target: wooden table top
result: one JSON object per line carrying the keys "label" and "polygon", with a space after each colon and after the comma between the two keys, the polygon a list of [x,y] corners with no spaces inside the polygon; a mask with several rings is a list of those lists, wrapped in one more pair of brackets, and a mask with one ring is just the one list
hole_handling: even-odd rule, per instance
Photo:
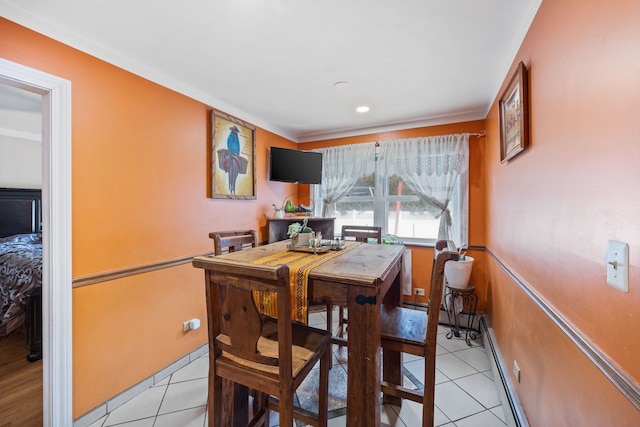
{"label": "wooden table top", "polygon": [[[349,250],[344,250],[344,253],[312,269],[309,275],[309,280],[323,280],[363,286],[379,286],[389,274],[393,267],[402,256],[405,250],[403,245],[366,244],[353,242],[348,242],[356,247]],[[249,262],[282,251],[286,251],[288,241],[281,241],[257,247],[223,255],[226,259],[236,261],[240,263]],[[193,259],[193,266],[206,269],[208,264],[212,263],[212,257],[200,256]]]}

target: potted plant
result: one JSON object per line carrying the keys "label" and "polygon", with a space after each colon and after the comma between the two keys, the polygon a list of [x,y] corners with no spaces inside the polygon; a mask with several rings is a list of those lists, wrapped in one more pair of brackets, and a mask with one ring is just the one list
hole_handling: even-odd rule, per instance
{"label": "potted plant", "polygon": [[448,287],[459,289],[464,289],[468,286],[473,264],[474,258],[461,253],[458,261],[450,261],[445,264],[444,274]]}
{"label": "potted plant", "polygon": [[309,239],[314,237],[314,233],[312,229],[307,226],[308,218],[304,218],[303,223],[296,222],[289,225],[288,228],[287,235],[291,240],[293,246],[309,246]]}

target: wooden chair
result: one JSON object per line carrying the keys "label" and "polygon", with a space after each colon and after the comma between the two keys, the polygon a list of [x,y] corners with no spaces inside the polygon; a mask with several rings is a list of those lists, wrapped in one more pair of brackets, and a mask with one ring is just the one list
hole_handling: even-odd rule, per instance
{"label": "wooden chair", "polygon": [[[194,266],[205,269],[210,354],[208,410],[209,427],[228,425],[268,425],[269,409],[276,409],[279,413],[279,426],[291,426],[294,418],[315,426],[326,426],[328,405],[328,368],[331,362],[330,336],[328,332],[291,321],[290,275],[288,266],[247,266],[222,257],[213,257],[204,261],[194,261]],[[317,417],[294,408],[294,392],[319,360],[319,405]],[[266,290],[278,293],[278,319],[261,315],[255,305],[252,294],[256,290]],[[256,397],[259,401],[252,420],[248,421],[248,388],[259,392]],[[276,397],[278,402],[268,399],[269,395]],[[234,419],[233,424],[229,424],[229,417]]]}
{"label": "wooden chair", "polygon": [[[365,243],[374,243],[378,244],[382,243],[382,236],[381,227],[373,226],[342,225],[342,237],[346,240],[352,240]],[[345,315],[345,306],[339,306],[338,319],[338,325],[336,329],[332,334],[332,339],[335,344],[342,345],[346,345],[346,341],[344,338],[345,326],[348,321]],[[327,312],[327,326],[328,330],[332,330],[332,309],[328,307]]]}
{"label": "wooden chair", "polygon": [[256,230],[233,230],[231,231],[218,231],[209,233],[209,237],[214,240],[214,255],[220,255],[224,253],[234,252],[245,248],[258,246],[258,234]]}
{"label": "wooden chair", "polygon": [[[383,372],[383,380],[381,384],[381,390],[388,395],[415,401],[423,404],[423,426],[434,426],[434,404],[436,349],[437,331],[444,284],[444,266],[447,261],[458,260],[459,256],[457,252],[445,251],[440,252],[436,249],[432,273],[429,297],[428,312],[386,305],[382,304],[381,313],[381,343],[383,350],[390,350],[412,354],[424,357],[425,367],[424,390],[412,390],[397,384],[388,383],[389,372]],[[446,244],[439,247],[446,248]]]}

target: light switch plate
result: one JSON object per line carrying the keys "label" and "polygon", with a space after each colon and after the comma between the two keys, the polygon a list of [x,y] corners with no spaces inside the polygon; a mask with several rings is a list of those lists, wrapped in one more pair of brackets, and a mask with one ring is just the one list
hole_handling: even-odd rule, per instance
{"label": "light switch plate", "polygon": [[608,243],[606,255],[607,281],[608,285],[627,293],[628,291],[629,248],[627,243],[611,240]]}

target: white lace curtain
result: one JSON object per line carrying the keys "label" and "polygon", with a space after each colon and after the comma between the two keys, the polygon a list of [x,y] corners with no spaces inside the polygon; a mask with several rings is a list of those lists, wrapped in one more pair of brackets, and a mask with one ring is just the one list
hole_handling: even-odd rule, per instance
{"label": "white lace curtain", "polygon": [[[397,140],[381,142],[378,152],[381,172],[389,176],[396,174],[426,203],[430,212],[440,220],[438,238],[444,240],[453,240],[458,248],[468,247],[468,166],[469,162],[468,133],[438,136]],[[360,177],[370,174],[376,170],[376,149],[374,143],[361,144],[332,147],[314,150],[323,153],[323,164],[322,185],[312,185],[312,198],[315,216],[328,216],[328,207],[347,195]],[[452,196],[459,193],[459,197]]]}
{"label": "white lace curtain", "polygon": [[370,143],[331,147],[313,150],[323,154],[322,185],[312,185],[314,205],[314,216],[328,216],[329,206],[347,195],[360,177],[373,173],[375,169],[375,143]]}
{"label": "white lace curtain", "polygon": [[[385,173],[389,176],[396,174],[427,204],[429,210],[435,217],[440,219],[438,239],[453,240],[457,247],[466,247],[468,243],[468,165],[469,161],[468,134],[456,134],[440,136],[398,140],[381,142],[379,154]],[[461,196],[455,200],[451,200],[457,186]]]}

